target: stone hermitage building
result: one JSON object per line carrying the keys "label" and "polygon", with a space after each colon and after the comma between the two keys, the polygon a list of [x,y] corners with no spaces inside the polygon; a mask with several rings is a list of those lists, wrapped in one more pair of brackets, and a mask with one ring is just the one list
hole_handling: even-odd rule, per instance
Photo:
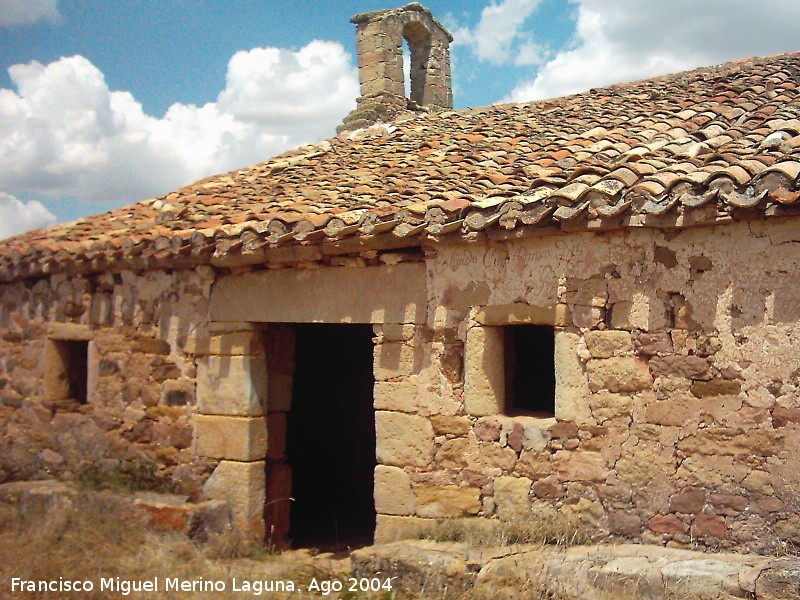
{"label": "stone hermitage building", "polygon": [[[758,58],[548,100],[454,111],[450,89],[449,35],[426,8],[414,5],[356,16],[362,96],[337,136],[123,209],[28,233],[0,242],[0,481],[75,476],[86,463],[110,467],[135,460],[158,465],[158,475],[192,498],[226,500],[235,523],[255,537],[314,543],[337,536],[381,542],[412,534],[438,519],[533,520],[559,516],[577,519],[598,538],[769,552],[800,537],[800,189],[800,53]],[[403,97],[401,39],[410,42],[412,98]]]}

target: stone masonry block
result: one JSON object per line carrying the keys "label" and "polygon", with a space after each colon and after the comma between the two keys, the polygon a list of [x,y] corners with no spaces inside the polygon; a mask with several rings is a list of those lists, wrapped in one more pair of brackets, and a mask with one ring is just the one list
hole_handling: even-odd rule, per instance
{"label": "stone masonry block", "polygon": [[591,395],[589,399],[589,405],[593,418],[600,423],[610,419],[625,417],[631,416],[633,403],[631,396],[606,392],[598,392]]}
{"label": "stone masonry block", "polygon": [[382,48],[360,49],[357,56],[359,69],[369,69],[369,77],[373,78],[379,74],[383,75],[375,69],[374,65],[385,62],[388,58],[386,50]]}
{"label": "stone masonry block", "polygon": [[503,476],[495,478],[494,483],[494,497],[498,518],[505,521],[511,520],[522,517],[528,514],[530,510],[530,494],[532,481],[526,477],[511,477]]}
{"label": "stone masonry block", "polygon": [[98,396],[98,392],[100,381],[100,370],[101,356],[96,341],[93,340],[88,342],[87,347],[87,402],[92,403],[103,400]]}
{"label": "stone masonry block", "polygon": [[435,431],[439,435],[447,435],[464,436],[470,431],[471,427],[469,419],[463,416],[433,415],[431,421]]}
{"label": "stone masonry block", "polygon": [[616,535],[620,535],[630,537],[637,537],[641,534],[642,521],[640,516],[634,513],[621,510],[609,511],[608,518],[609,533]]}
{"label": "stone masonry block", "polygon": [[414,377],[396,382],[376,381],[374,388],[374,407],[379,410],[388,410],[404,412],[415,412],[417,409],[415,401],[417,392],[417,386]]}
{"label": "stone masonry block", "polygon": [[691,532],[694,537],[699,538],[708,536],[723,539],[726,537],[727,529],[724,517],[717,515],[707,515],[701,514],[696,516],[691,528]]}
{"label": "stone masonry block", "polygon": [[110,294],[100,293],[95,293],[92,298],[90,310],[90,322],[94,325],[110,325],[112,321],[113,307],[113,303]]}
{"label": "stone masonry block", "polygon": [[465,365],[464,402],[466,414],[481,416],[502,413],[504,409],[505,381],[503,329],[498,327],[473,327],[468,330],[465,348]]}
{"label": "stone masonry block", "polygon": [[696,415],[696,410],[689,406],[685,400],[667,400],[661,401],[648,402],[645,407],[645,418],[646,422],[658,425],[673,426],[680,426],[685,424]]}
{"label": "stone masonry block", "polygon": [[381,514],[398,515],[413,515],[415,505],[410,476],[401,468],[383,465],[379,465],[375,468],[374,483],[374,499],[376,512]]}
{"label": "stone masonry block", "polygon": [[41,359],[42,375],[42,386],[45,397],[52,399],[65,399],[69,394],[69,379],[64,367],[64,362],[58,346],[55,342],[48,341],[45,346]]}
{"label": "stone masonry block", "polygon": [[577,327],[586,328],[595,328],[604,320],[605,314],[605,309],[598,307],[578,305],[570,305],[573,324]]}
{"label": "stone masonry block", "polygon": [[433,529],[437,522],[435,519],[426,519],[415,517],[377,514],[374,544],[386,544],[404,539],[419,539],[424,532]]}
{"label": "stone masonry block", "polygon": [[672,353],[673,349],[672,341],[668,333],[664,332],[656,332],[652,333],[642,333],[636,338],[635,345],[638,353],[648,355],[655,355]]}
{"label": "stone masonry block", "polygon": [[265,531],[264,521],[265,483],[265,463],[260,461],[256,462],[241,462],[222,460],[204,485],[204,493],[207,498],[226,501],[230,507],[232,519],[235,526],[255,541],[259,542],[264,539]]}
{"label": "stone masonry block", "polygon": [[496,326],[522,324],[564,326],[568,324],[567,305],[534,306],[523,303],[513,303],[515,304],[486,306],[475,315],[475,320],[482,325],[489,326]]}
{"label": "stone masonry block", "polygon": [[264,357],[234,356],[209,356],[198,359],[197,378],[197,397],[199,412],[206,414],[249,416],[261,416],[265,413],[267,402],[267,371]]}
{"label": "stone masonry block", "polygon": [[592,359],[587,362],[587,370],[590,388],[594,391],[605,389],[611,392],[635,392],[650,388],[652,384],[652,379],[646,363],[636,358],[630,357],[614,357],[606,359]]}
{"label": "stone masonry block", "polygon": [[633,351],[633,344],[630,332],[611,330],[609,331],[587,331],[584,337],[589,351],[593,358],[609,358],[613,356],[628,354]]}
{"label": "stone masonry block", "polygon": [[396,412],[382,411],[376,411],[376,453],[378,462],[385,465],[427,467],[433,459],[434,447],[434,434],[432,425],[429,419],[420,416]]}
{"label": "stone masonry block", "polygon": [[261,333],[257,331],[244,331],[204,336],[193,336],[188,339],[185,348],[186,353],[201,356],[215,355],[220,356],[242,356],[263,355],[264,347]]}
{"label": "stone masonry block", "polygon": [[669,512],[674,513],[683,513],[696,514],[701,513],[705,503],[705,491],[701,488],[689,488],[681,492],[673,495],[670,499]]}
{"label": "stone masonry block", "polygon": [[553,464],[557,472],[559,481],[587,481],[602,482],[608,477],[609,473],[604,460],[600,453],[592,452],[569,452],[565,450],[560,450],[555,453],[553,460]]}
{"label": "stone masonry block", "polygon": [[728,396],[737,395],[741,390],[741,383],[737,381],[726,380],[722,379],[716,379],[708,381],[695,381],[690,388],[692,394],[698,398],[702,398],[712,396]]}
{"label": "stone masonry block", "polygon": [[195,422],[196,454],[200,456],[240,461],[261,461],[266,456],[267,440],[266,420],[262,417],[253,418],[205,415],[197,415]]}
{"label": "stone masonry block", "polygon": [[251,332],[262,331],[269,328],[268,324],[263,323],[240,321],[212,321],[207,324],[206,329],[208,333],[213,335],[243,332]]}
{"label": "stone masonry block", "polygon": [[677,535],[686,533],[688,528],[686,524],[681,518],[676,515],[670,514],[666,515],[658,514],[650,518],[648,525],[649,529],[655,533]]}
{"label": "stone masonry block", "polygon": [[48,324],[47,335],[48,339],[61,340],[78,340],[87,341],[93,339],[94,333],[88,325],[72,323],[67,323],[53,322]]}
{"label": "stone masonry block", "polygon": [[375,346],[374,355],[374,376],[376,381],[383,381],[404,376],[412,375],[415,370],[415,348],[409,345],[399,342],[393,342],[380,344]]}
{"label": "stone masonry block", "polygon": [[681,377],[692,379],[708,379],[709,367],[708,359],[696,356],[670,355],[668,356],[656,356],[651,359],[649,365],[650,369],[654,376]]}
{"label": "stone masonry block", "polygon": [[[335,267],[309,270],[299,269],[266,270],[218,277],[211,293],[209,312],[212,319],[230,321],[243,320],[286,323],[307,322],[343,323],[348,322],[375,323],[379,322],[406,323],[424,322],[427,302],[425,264],[410,263],[362,268]],[[400,94],[404,92],[400,81]]]}
{"label": "stone masonry block", "polygon": [[408,341],[412,339],[416,329],[414,325],[402,324],[378,324],[374,326],[375,334],[382,337],[384,342]]}
{"label": "stone masonry block", "polygon": [[435,486],[431,485],[414,486],[414,493],[416,500],[416,511],[418,516],[430,518],[454,518],[478,514],[481,508],[480,495],[480,489],[473,487],[461,487],[454,485]]}
{"label": "stone masonry block", "polygon": [[554,362],[556,389],[555,415],[559,420],[572,421],[585,421],[590,415],[587,401],[586,378],[578,352],[579,336],[575,333],[557,330],[555,334]]}
{"label": "stone masonry block", "polygon": [[135,336],[133,342],[132,349],[133,351],[148,354],[165,356],[170,354],[171,349],[169,344],[165,341],[160,339],[142,336]]}

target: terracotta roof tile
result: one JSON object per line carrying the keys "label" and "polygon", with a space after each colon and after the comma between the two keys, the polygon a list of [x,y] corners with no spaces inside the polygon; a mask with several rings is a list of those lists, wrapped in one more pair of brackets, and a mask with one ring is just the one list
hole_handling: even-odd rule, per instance
{"label": "terracotta roof tile", "polygon": [[691,226],[726,221],[740,209],[747,218],[800,213],[800,53],[747,60],[543,101],[408,116],[393,123],[345,133],[329,140],[292,150],[262,163],[206,179],[177,191],[118,210],[14,237],[0,243],[0,280],[47,273],[108,268],[137,256],[137,265],[219,263],[240,254],[269,259],[257,253],[286,244],[306,245],[364,235],[366,243],[379,243],[379,237],[458,236],[493,228],[603,228],[649,226]]}

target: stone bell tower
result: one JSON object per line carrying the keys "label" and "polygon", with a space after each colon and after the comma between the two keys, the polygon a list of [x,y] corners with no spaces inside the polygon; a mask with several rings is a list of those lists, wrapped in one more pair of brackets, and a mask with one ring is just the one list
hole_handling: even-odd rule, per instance
{"label": "stone bell tower", "polygon": [[[430,10],[415,2],[397,9],[369,12],[354,16],[351,20],[357,27],[357,48],[361,93],[356,107],[345,119],[338,131],[351,130],[371,125],[379,121],[390,121],[405,110],[420,110],[429,111],[436,108],[452,108],[452,96],[449,48],[452,36],[431,14]],[[410,79],[410,98],[405,98],[402,43],[403,39],[407,40],[411,56]]]}

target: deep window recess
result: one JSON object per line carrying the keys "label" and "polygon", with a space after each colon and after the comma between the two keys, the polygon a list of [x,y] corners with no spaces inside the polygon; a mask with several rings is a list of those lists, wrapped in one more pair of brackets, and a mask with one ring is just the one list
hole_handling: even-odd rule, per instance
{"label": "deep window recess", "polygon": [[64,381],[63,390],[65,398],[83,404],[87,403],[88,357],[88,342],[81,340],[53,340],[60,359]]}
{"label": "deep window recess", "polygon": [[504,413],[512,415],[525,414],[546,417],[554,416],[555,410],[554,328],[549,326],[529,325],[504,326],[505,375],[505,404]]}

